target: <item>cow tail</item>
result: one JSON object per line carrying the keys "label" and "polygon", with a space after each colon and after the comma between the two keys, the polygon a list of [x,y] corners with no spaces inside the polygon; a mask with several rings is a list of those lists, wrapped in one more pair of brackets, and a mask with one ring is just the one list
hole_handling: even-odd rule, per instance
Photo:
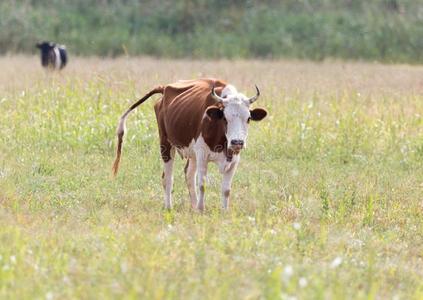
{"label": "cow tail", "polygon": [[123,141],[123,137],[125,133],[126,129],[126,120],[131,111],[144,102],[153,95],[159,93],[163,94],[164,89],[163,85],[155,88],[148,93],[143,97],[131,106],[120,118],[119,123],[117,129],[117,139],[118,141],[116,151],[116,156],[112,168],[113,174],[115,177],[118,171],[121,157]]}

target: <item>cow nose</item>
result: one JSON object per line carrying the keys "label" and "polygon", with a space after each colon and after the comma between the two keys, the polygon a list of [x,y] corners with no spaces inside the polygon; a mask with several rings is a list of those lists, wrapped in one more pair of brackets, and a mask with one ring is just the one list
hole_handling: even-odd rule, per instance
{"label": "cow nose", "polygon": [[231,145],[236,146],[243,146],[244,142],[245,141],[241,140],[233,139],[235,140],[231,140]]}

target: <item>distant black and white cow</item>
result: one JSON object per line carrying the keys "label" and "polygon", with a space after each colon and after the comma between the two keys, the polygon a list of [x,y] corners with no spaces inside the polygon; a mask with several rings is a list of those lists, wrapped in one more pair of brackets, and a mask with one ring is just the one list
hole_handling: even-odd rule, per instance
{"label": "distant black and white cow", "polygon": [[44,42],[36,44],[36,47],[40,49],[41,53],[41,63],[43,67],[50,69],[60,70],[65,66],[68,60],[68,57],[66,49],[64,45],[59,45],[55,43],[51,42]]}

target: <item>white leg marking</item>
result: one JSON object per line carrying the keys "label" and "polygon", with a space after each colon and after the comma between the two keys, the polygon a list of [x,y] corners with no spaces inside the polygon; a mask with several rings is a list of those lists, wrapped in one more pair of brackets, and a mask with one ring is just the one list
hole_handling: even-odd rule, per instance
{"label": "white leg marking", "polygon": [[197,174],[197,184],[198,188],[197,195],[198,193],[197,206],[197,210],[203,211],[204,209],[205,187],[207,172],[207,164],[210,158],[210,154],[211,152],[208,146],[201,135],[197,140],[195,144],[193,145],[193,149],[195,154]]}
{"label": "white leg marking", "polygon": [[186,178],[186,182],[188,187],[191,203],[192,207],[195,208],[197,203],[196,182],[196,173],[197,169],[196,164],[196,159],[191,157],[188,161],[188,167],[185,174]]}
{"label": "white leg marking", "polygon": [[164,204],[166,209],[171,209],[172,207],[172,200],[171,195],[173,184],[173,168],[174,160],[173,158],[168,161],[164,163],[163,181],[163,185],[165,192],[164,200]]}
{"label": "white leg marking", "polygon": [[198,155],[197,157],[196,155],[197,161],[197,182],[199,193],[199,195],[197,203],[197,209],[201,211],[203,211],[205,207],[204,201],[205,197],[205,190],[207,171],[207,160],[202,155]]}
{"label": "white leg marking", "polygon": [[55,69],[59,70],[61,65],[61,59],[60,52],[58,48],[59,47],[54,47],[53,50],[54,50],[55,58]]}

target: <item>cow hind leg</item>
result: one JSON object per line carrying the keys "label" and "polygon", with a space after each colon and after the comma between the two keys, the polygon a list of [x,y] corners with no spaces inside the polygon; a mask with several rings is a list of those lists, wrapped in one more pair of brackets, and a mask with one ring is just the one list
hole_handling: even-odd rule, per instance
{"label": "cow hind leg", "polygon": [[172,207],[172,199],[173,177],[174,154],[174,148],[170,147],[168,151],[162,152],[162,156],[164,163],[164,168],[162,178],[162,182],[165,194],[164,197],[164,205],[166,209],[171,209]]}
{"label": "cow hind leg", "polygon": [[189,193],[191,204],[191,205],[194,209],[197,203],[196,182],[196,162],[195,158],[187,159],[187,163],[185,167],[185,177]]}

